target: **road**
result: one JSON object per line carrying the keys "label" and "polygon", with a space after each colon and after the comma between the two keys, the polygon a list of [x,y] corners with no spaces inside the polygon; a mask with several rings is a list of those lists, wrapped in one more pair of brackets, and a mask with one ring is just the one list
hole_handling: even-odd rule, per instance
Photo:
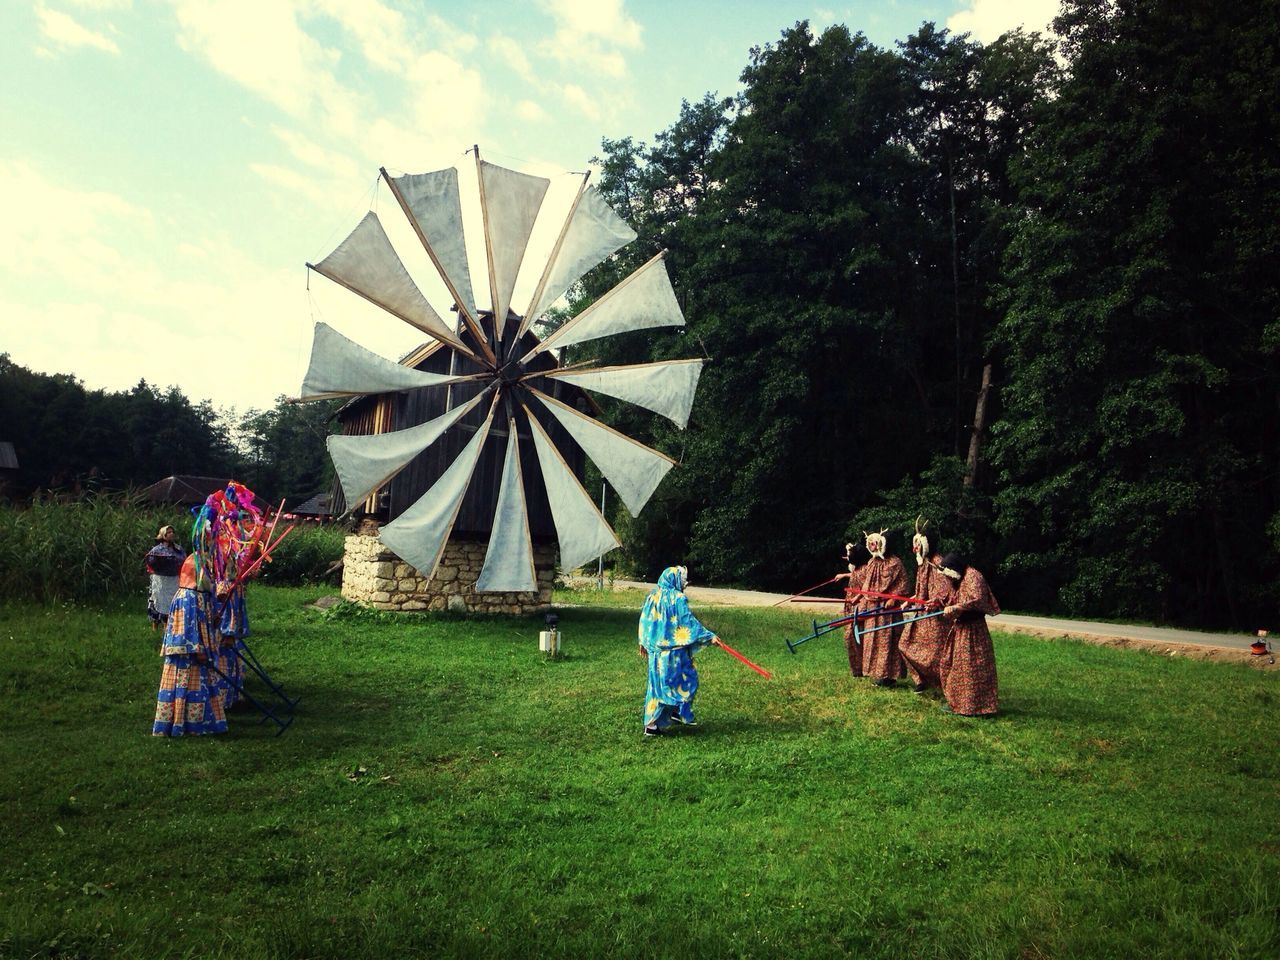
{"label": "road", "polygon": [[[1276,669],[1274,656],[1251,656],[1250,646],[1255,638],[1252,633],[1231,634],[1006,614],[987,619],[992,629],[1050,637],[1071,637],[1102,645],[1142,649],[1165,655],[1183,655],[1200,659],[1248,663],[1254,667]],[[788,602],[788,595],[754,591],[702,586],[694,584],[685,591],[693,605],[777,606],[804,611],[808,615],[828,620],[839,616],[840,605],[835,603]],[[617,580],[612,585],[620,589],[652,590],[654,584]],[[594,585],[595,579],[578,578],[572,582],[579,587]],[[1280,639],[1273,646],[1280,650]]]}

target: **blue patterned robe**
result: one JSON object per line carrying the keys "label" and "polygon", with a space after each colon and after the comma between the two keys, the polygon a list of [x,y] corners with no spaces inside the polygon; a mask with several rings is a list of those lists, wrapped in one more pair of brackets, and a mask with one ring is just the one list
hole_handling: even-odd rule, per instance
{"label": "blue patterned robe", "polygon": [[669,567],[663,572],[654,591],[646,599],[639,618],[638,640],[648,655],[648,678],[644,714],[644,724],[662,729],[674,722],[694,723],[692,702],[698,688],[698,676],[693,661],[693,653],[713,640],[715,635],[704,627],[691,612],[684,592],[685,575],[682,567]]}
{"label": "blue patterned robe", "polygon": [[215,672],[196,658],[197,651],[211,659],[217,655],[210,629],[210,599],[207,592],[182,586],[176,593],[170,608],[161,650],[164,659],[152,732],[156,736],[179,736],[226,733],[227,729],[223,700]]}

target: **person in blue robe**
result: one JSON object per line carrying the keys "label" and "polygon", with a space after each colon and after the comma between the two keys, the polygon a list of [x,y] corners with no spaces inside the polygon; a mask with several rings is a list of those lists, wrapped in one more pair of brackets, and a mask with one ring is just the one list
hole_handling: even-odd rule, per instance
{"label": "person in blue robe", "polygon": [[693,660],[693,653],[716,640],[716,635],[702,625],[691,612],[684,591],[688,580],[686,567],[677,566],[664,569],[655,589],[646,597],[639,619],[638,636],[641,653],[648,658],[648,681],[644,712],[644,732],[647,737],[659,735],[674,723],[695,725],[692,703],[698,689],[698,676]]}

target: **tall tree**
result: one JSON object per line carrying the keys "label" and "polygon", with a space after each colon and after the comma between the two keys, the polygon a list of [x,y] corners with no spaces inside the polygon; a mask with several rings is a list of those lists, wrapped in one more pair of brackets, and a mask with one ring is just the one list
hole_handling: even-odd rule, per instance
{"label": "tall tree", "polygon": [[1277,363],[1280,256],[1280,137],[1274,105],[1280,82],[1280,4],[1267,0],[1224,5],[1166,0],[1069,0],[1058,23],[1070,74],[1035,132],[1018,182],[1026,205],[1007,259],[1011,277],[1005,317],[996,334],[1007,370],[992,454],[1001,474],[996,508],[1020,602],[1092,613],[1222,622],[1224,606],[1237,626],[1247,626],[1275,600],[1279,556],[1264,527],[1280,506],[1280,367]]}

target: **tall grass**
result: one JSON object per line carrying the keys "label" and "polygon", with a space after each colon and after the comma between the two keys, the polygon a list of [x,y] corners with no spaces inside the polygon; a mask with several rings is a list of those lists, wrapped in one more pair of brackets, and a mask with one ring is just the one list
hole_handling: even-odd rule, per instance
{"label": "tall grass", "polygon": [[[149,505],[135,496],[102,494],[69,503],[40,497],[26,507],[0,505],[0,598],[33,600],[47,604],[69,601],[88,603],[113,603],[126,596],[137,596],[145,590],[147,581],[143,560],[160,527],[170,523],[177,529],[179,542],[186,546],[192,516],[181,507]],[[280,585],[319,582],[342,553],[344,533],[340,528],[308,524],[293,531],[262,575],[265,580]]]}

